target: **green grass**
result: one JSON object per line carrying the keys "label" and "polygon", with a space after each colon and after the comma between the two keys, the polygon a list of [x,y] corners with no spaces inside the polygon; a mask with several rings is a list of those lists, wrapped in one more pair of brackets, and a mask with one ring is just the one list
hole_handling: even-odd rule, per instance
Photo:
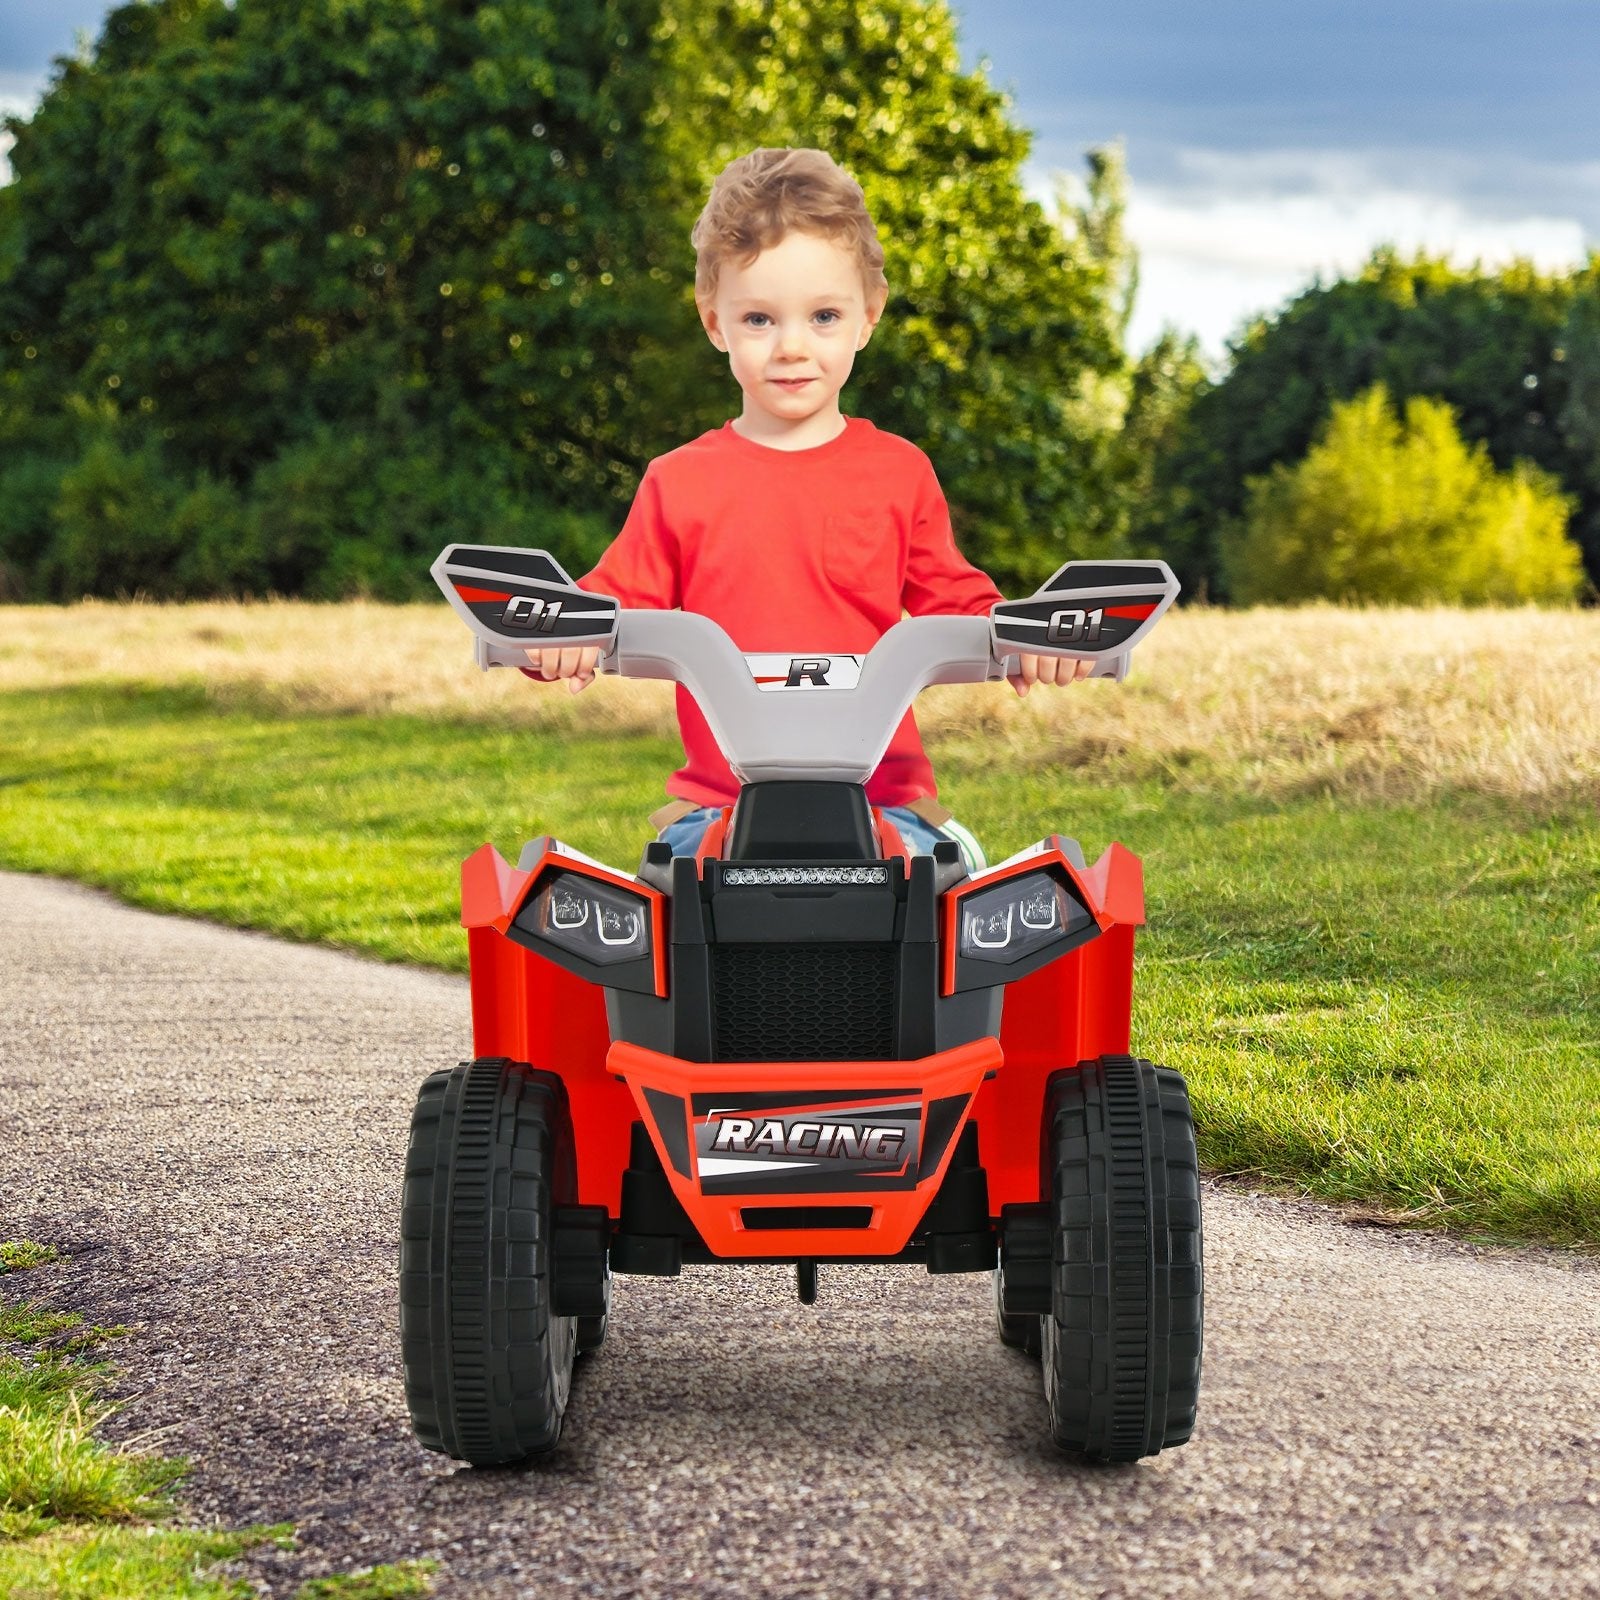
{"label": "green grass", "polygon": [[31,1241],[14,1241],[0,1241],[0,1274],[29,1269],[61,1260],[60,1253],[53,1247],[40,1245]]}
{"label": "green grass", "polygon": [[182,1463],[115,1449],[96,1437],[96,1430],[113,1409],[99,1398],[107,1369],[77,1359],[126,1329],[84,1328],[77,1313],[52,1311],[24,1302],[0,1302],[0,1580],[7,1576],[7,1543],[50,1532],[69,1522],[146,1520],[167,1514],[172,1506],[166,1491],[182,1472]]}
{"label": "green grass", "polygon": [[15,1304],[0,1304],[0,1339],[27,1345],[36,1344],[61,1332],[81,1325],[82,1318],[74,1313],[61,1313],[44,1310],[25,1301]]}
{"label": "green grass", "polygon": [[429,1575],[437,1568],[432,1561],[399,1563],[310,1581],[299,1589],[295,1600],[412,1600],[430,1593]]}
{"label": "green grass", "polygon": [[284,1529],[254,1529],[241,1532],[90,1526],[57,1529],[12,1546],[0,1545],[0,1591],[11,1600],[249,1600],[257,1591],[243,1580],[215,1575],[216,1566],[238,1558],[245,1550],[288,1531]]}
{"label": "green grass", "polygon": [[[1145,859],[1150,926],[1140,938],[1134,1048],[1182,1069],[1193,1090],[1205,1161],[1212,1169],[1483,1233],[1563,1243],[1600,1242],[1600,820],[1592,812],[1538,813],[1481,798],[1390,806],[1314,797],[1279,802],[1118,780],[1114,759],[1088,771],[1035,770],[934,750],[944,794],[997,858],[1055,828],[1079,836],[1092,859],[1114,837]],[[130,900],[459,971],[466,963],[456,904],[458,861],[486,838],[512,856],[523,839],[545,830],[618,865],[635,864],[677,747],[669,740],[507,734],[402,716],[300,717],[214,708],[199,690],[91,688],[0,696],[0,864],[100,883]]]}

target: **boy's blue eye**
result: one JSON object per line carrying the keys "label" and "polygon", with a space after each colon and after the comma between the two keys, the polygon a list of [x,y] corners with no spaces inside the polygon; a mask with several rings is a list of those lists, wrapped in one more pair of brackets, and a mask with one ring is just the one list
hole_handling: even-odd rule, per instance
{"label": "boy's blue eye", "polygon": [[764,313],[747,313],[742,320],[748,325],[755,326],[764,324],[770,320]]}
{"label": "boy's blue eye", "polygon": [[832,309],[828,310],[819,311],[816,315],[819,320],[826,319],[826,323],[829,325],[840,320],[840,313]]}

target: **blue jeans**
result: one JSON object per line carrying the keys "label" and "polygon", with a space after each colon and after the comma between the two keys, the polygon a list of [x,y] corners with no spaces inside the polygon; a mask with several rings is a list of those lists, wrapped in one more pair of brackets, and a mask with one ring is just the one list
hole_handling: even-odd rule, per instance
{"label": "blue jeans", "polygon": [[[973,836],[956,822],[951,830],[936,828],[905,807],[884,808],[884,815],[900,834],[911,853],[931,854],[935,843],[945,839],[957,843],[970,871],[980,871],[987,865],[981,847]],[[707,829],[722,808],[703,807],[687,814],[661,831],[659,838],[670,846],[674,855],[692,855],[696,853]]]}

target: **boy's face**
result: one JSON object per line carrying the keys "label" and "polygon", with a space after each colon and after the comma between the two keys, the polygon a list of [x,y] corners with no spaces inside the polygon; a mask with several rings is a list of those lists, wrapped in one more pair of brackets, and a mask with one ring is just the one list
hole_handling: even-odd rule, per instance
{"label": "boy's face", "polygon": [[700,306],[701,319],[714,346],[729,355],[731,370],[746,400],[743,419],[757,433],[771,437],[808,434],[833,425],[840,416],[837,397],[852,370],[854,354],[866,345],[882,311],[882,299],[869,306],[857,257],[847,246],[810,233],[791,232],[748,264],[724,262],[713,301]]}

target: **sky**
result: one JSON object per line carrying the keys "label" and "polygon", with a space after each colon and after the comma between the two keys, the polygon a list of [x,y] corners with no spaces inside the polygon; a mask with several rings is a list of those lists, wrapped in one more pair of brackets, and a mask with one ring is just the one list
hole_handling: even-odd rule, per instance
{"label": "sky", "polygon": [[[1140,254],[1140,287],[1129,339],[1141,349],[1168,324],[1196,334],[1214,359],[1249,318],[1275,310],[1313,279],[1353,271],[1381,243],[1497,264],[1521,254],[1550,269],[1579,264],[1600,238],[1600,0],[1121,0],[955,0],[966,64],[988,59],[990,80],[1013,95],[1013,118],[1034,132],[1033,152],[1024,176],[1031,192],[1049,204],[1061,173],[1077,179],[1088,147],[1121,139],[1129,170],[1128,231]],[[0,0],[0,109],[27,114],[44,88],[51,56],[72,50],[75,29],[97,30],[107,7],[98,0]]]}

